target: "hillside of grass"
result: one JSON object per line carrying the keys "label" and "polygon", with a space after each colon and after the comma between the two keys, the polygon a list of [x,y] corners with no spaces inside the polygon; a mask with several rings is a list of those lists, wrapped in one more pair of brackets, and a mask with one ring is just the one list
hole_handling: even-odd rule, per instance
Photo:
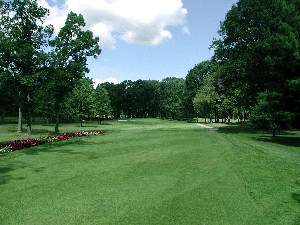
{"label": "hillside of grass", "polygon": [[[66,141],[48,144],[0,156],[0,224],[145,224],[218,224],[222,225],[263,224],[300,224],[300,132],[289,132],[272,139],[269,134],[257,133],[248,128],[237,126],[221,126],[218,131],[211,132],[192,123],[151,119],[141,120],[111,121],[99,126],[95,123],[87,123],[83,129],[76,124],[63,125],[60,129],[64,132],[84,130],[106,130],[105,135],[72,139]],[[16,135],[10,125],[1,125],[0,141],[8,141]],[[35,128],[35,135],[49,135],[53,127],[40,125]]]}

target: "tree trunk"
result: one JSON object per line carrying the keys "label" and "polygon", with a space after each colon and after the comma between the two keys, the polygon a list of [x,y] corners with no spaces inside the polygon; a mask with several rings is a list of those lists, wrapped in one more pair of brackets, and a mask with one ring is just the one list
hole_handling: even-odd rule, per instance
{"label": "tree trunk", "polygon": [[4,106],[1,110],[2,111],[1,116],[1,122],[0,123],[4,123],[5,110]]}
{"label": "tree trunk", "polygon": [[30,135],[32,134],[32,129],[31,124],[28,124],[27,127],[27,134]]}
{"label": "tree trunk", "polygon": [[25,104],[24,105],[25,116],[26,120],[27,129],[27,133],[29,136],[32,132],[32,123],[33,107],[32,100],[30,96],[30,93],[27,93],[26,100]]}
{"label": "tree trunk", "polygon": [[[21,101],[19,98],[19,109],[18,118],[17,133],[22,133],[22,110]],[[21,93],[20,91],[19,93],[19,97],[20,97]]]}
{"label": "tree trunk", "polygon": [[246,122],[246,110],[244,110],[243,113],[243,122]]}
{"label": "tree trunk", "polygon": [[59,134],[59,111],[57,108],[56,115],[56,119],[55,123],[56,121],[55,128],[55,133],[58,134]]}
{"label": "tree trunk", "polygon": [[276,129],[273,129],[272,132],[272,136],[275,137],[276,135]]}

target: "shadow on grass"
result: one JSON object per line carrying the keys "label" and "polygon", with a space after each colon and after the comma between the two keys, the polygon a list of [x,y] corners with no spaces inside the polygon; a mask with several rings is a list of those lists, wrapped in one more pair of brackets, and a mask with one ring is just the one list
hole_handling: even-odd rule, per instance
{"label": "shadow on grass", "polygon": [[256,138],[255,139],[259,141],[265,142],[278,144],[286,146],[295,147],[300,147],[300,137],[296,137],[288,136],[281,135],[281,136],[272,137],[268,136],[263,136]]}
{"label": "shadow on grass", "polygon": [[[89,142],[85,140],[79,138],[76,140],[69,140],[52,143],[49,143],[35,147],[24,149],[24,153],[30,155],[37,155],[40,153],[45,152],[54,153],[65,154],[76,155],[80,155],[84,154],[84,153],[77,150],[73,150],[70,148],[73,145],[85,147],[91,145],[95,145],[95,142]],[[80,137],[83,138],[91,138],[89,137]],[[21,151],[23,150],[18,150]]]}
{"label": "shadow on grass", "polygon": [[0,186],[6,184],[11,180],[13,179],[16,180],[21,180],[26,178],[23,177],[12,177],[9,173],[17,169],[21,169],[25,167],[23,166],[0,166]]}
{"label": "shadow on grass", "polygon": [[34,129],[32,132],[32,134],[36,135],[40,134],[38,135],[55,135],[55,132],[47,129]]}
{"label": "shadow on grass", "polygon": [[292,198],[298,202],[300,205],[300,194],[298,193],[293,193],[292,196]]}
{"label": "shadow on grass", "polygon": [[[291,198],[300,204],[300,192],[298,193],[292,193],[291,197],[293,197]],[[296,225],[300,224],[300,215],[299,215],[296,223],[295,224],[295,225],[298,224]],[[296,183],[300,188],[300,181],[299,179]]]}
{"label": "shadow on grass", "polygon": [[259,132],[251,127],[252,126],[242,124],[234,123],[227,126],[221,127],[220,127],[218,132],[220,133],[231,134],[245,133],[246,134],[255,134]]}
{"label": "shadow on grass", "polygon": [[6,184],[11,177],[11,176],[7,174],[10,172],[14,170],[10,167],[4,166],[0,166],[0,185]]}

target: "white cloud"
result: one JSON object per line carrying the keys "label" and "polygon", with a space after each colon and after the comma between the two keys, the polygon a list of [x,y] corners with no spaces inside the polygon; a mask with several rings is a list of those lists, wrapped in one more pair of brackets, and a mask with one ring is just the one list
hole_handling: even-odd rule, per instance
{"label": "white cloud", "polygon": [[67,8],[60,8],[55,6],[51,7],[46,0],[38,0],[38,3],[42,6],[49,9],[50,13],[46,20],[46,25],[51,24],[54,26],[56,34],[57,33],[58,33],[60,28],[64,25],[66,18],[67,18],[68,10]]}
{"label": "white cloud", "polygon": [[40,4],[50,9],[51,15],[47,22],[53,24],[57,32],[64,22],[67,14],[70,11],[83,14],[86,20],[87,28],[92,30],[97,36],[100,36],[100,41],[101,47],[115,48],[117,39],[120,38],[126,42],[134,44],[157,45],[164,43],[167,40],[172,38],[172,34],[168,29],[169,26],[179,26],[184,33],[188,34],[190,33],[188,29],[185,25],[185,19],[187,11],[183,6],[182,0],[65,0],[65,4],[62,8],[54,7],[50,7],[46,0],[39,0]]}
{"label": "white cloud", "polygon": [[181,29],[183,33],[186,33],[184,34],[190,35],[191,33],[188,27],[184,26],[185,27],[181,27],[183,28]]}
{"label": "white cloud", "polygon": [[105,79],[97,78],[93,78],[94,86],[96,87],[98,84],[105,83],[105,82],[117,84],[121,82],[116,78],[112,77],[110,77]]}

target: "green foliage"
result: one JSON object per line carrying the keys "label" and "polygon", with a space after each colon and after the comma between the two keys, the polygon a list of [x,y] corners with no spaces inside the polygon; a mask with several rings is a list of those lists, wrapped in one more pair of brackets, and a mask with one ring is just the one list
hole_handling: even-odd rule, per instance
{"label": "green foliage", "polygon": [[94,38],[92,32],[88,30],[84,31],[85,22],[83,16],[72,12],[70,12],[66,20],[65,24],[61,29],[57,36],[52,40],[49,43],[52,48],[48,56],[47,80],[47,84],[52,90],[55,104],[56,116],[56,124],[55,131],[58,133],[59,116],[62,106],[68,95],[73,89],[77,81],[79,80],[89,71],[87,65],[87,57],[92,57],[96,58],[100,53],[99,41],[98,37]]}
{"label": "green foliage", "polygon": [[173,120],[176,116],[176,118],[179,118],[183,116],[184,108],[184,104],[186,97],[186,90],[185,83],[184,79],[172,77],[169,77],[162,80],[160,90],[161,106],[163,115],[166,117],[171,117]]}
{"label": "green foliage", "polygon": [[70,94],[68,98],[68,104],[76,113],[78,117],[82,119],[86,117],[87,116],[95,116],[96,114],[96,107],[95,103],[96,101],[94,93],[93,84],[92,80],[88,78],[83,78],[79,80],[75,84],[74,88]]}
{"label": "green foliage", "polygon": [[219,98],[217,93],[213,84],[214,80],[213,76],[211,75],[207,75],[204,79],[203,84],[199,89],[196,95],[193,100],[193,104],[196,112],[202,115],[206,118],[211,118],[213,113],[213,111],[216,106],[216,102]]}
{"label": "green foliage", "polygon": [[98,85],[94,91],[95,105],[95,112],[98,118],[105,118],[106,116],[110,116],[112,112],[111,103],[108,92],[107,91],[105,88],[101,87],[101,85]]}
{"label": "green foliage", "polygon": [[[281,130],[290,128],[291,123],[292,119],[292,114],[288,112],[283,110],[283,96],[275,92],[264,92],[260,93],[257,99],[257,103],[255,107],[253,107],[251,114],[250,121],[253,126],[259,129],[272,130],[275,132],[275,130]],[[272,134],[275,135],[275,133]]]}
{"label": "green foliage", "polygon": [[115,118],[120,118],[121,114],[127,117],[143,118],[150,117],[157,117],[160,112],[160,86],[161,82],[154,80],[138,80],[136,81],[126,80],[119,84],[105,83],[100,85],[107,90],[111,102],[112,110]]}
{"label": "green foliage", "polygon": [[190,70],[189,70],[187,75],[185,79],[186,87],[187,98],[186,107],[188,112],[193,115],[194,113],[193,100],[195,97],[199,88],[203,85],[203,81],[206,75],[210,73],[212,65],[212,61],[204,61],[196,65]]}
{"label": "green foliage", "polygon": [[298,1],[274,0],[261,1],[257,0],[239,0],[227,14],[225,21],[221,23],[220,34],[220,39],[214,41],[212,46],[215,50],[214,60],[220,67],[220,72],[218,79],[221,85],[221,89],[222,95],[233,100],[236,107],[236,111],[247,111],[256,104],[256,99],[259,94],[266,91],[281,93],[286,102],[285,107],[281,110],[299,114],[298,99],[299,95],[293,88],[294,81],[299,80],[300,64],[300,35],[298,27],[300,27],[300,10]]}
{"label": "green foliage", "polygon": [[53,30],[51,26],[45,27],[43,25],[44,19],[48,14],[48,10],[39,5],[36,0],[22,0],[4,1],[0,0],[0,10],[1,14],[0,21],[0,64],[2,71],[6,73],[14,83],[15,96],[19,95],[19,103],[20,111],[24,113],[26,118],[28,130],[29,134],[31,132],[31,128],[33,112],[33,105],[32,96],[38,84],[39,73],[41,66],[44,53],[44,46],[46,43]]}
{"label": "green foliage", "polygon": [[120,118],[120,116],[123,110],[123,106],[125,97],[125,88],[123,83],[119,84],[115,84],[106,82],[106,83],[101,84],[100,86],[106,89],[109,95],[109,97],[111,101],[112,112],[114,117],[116,118]]}
{"label": "green foliage", "polygon": [[123,108],[123,112],[129,117],[143,118],[150,117],[157,117],[159,113],[159,88],[160,82],[153,80],[142,80],[132,81],[128,80],[121,83],[123,85],[124,91]]}

